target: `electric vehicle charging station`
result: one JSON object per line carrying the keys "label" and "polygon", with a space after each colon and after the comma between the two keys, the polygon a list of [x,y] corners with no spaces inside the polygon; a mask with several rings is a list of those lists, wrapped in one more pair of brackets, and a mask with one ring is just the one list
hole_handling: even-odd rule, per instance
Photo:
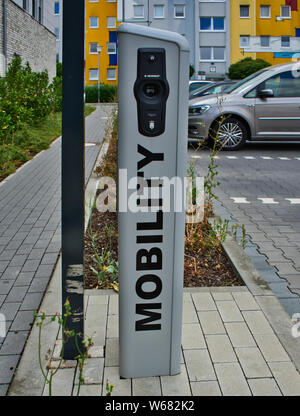
{"label": "electric vehicle charging station", "polygon": [[[118,116],[118,184],[119,256],[119,331],[120,353],[120,376],[124,378],[134,378],[178,374],[180,369],[183,281],[185,210],[174,210],[175,202],[170,204],[170,210],[163,209],[164,203],[162,190],[168,180],[178,178],[183,181],[186,175],[187,165],[186,161],[187,145],[188,107],[189,45],[184,37],[174,32],[160,30],[129,23],[122,23],[118,29],[119,105]],[[172,187],[171,200],[184,199],[184,194]],[[132,209],[134,197],[136,209]]]}

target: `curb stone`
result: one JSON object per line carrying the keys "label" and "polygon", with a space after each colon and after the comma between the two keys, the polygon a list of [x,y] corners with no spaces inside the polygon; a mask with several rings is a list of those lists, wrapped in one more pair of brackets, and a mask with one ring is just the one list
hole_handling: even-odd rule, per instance
{"label": "curb stone", "polygon": [[[275,268],[269,265],[267,257],[263,254],[260,253],[258,246],[250,241],[251,237],[247,236],[248,241],[244,252],[239,245],[240,252],[242,257],[247,257],[251,261],[244,260],[252,271],[252,276],[251,281],[255,277],[262,282],[257,284],[262,285],[266,284],[269,289],[276,295],[283,307],[290,316],[292,316],[294,312],[300,312],[300,297],[298,293],[290,290],[287,286],[288,283],[286,278],[280,276],[278,272]],[[222,220],[226,219],[229,220],[229,226],[236,224],[240,221],[234,221],[231,216],[219,200],[214,201],[214,209],[216,216],[221,218]],[[226,240],[223,246],[225,252],[229,257],[229,261],[232,254],[234,256],[230,249],[230,241],[234,240],[230,235]],[[246,275],[247,283],[242,275],[243,279],[247,285],[251,283]],[[233,262],[233,267],[236,268],[236,262]],[[292,304],[296,306],[293,308],[289,307]],[[226,252],[229,250],[230,254]]]}
{"label": "curb stone", "polygon": [[[256,245],[248,241],[246,248],[250,254],[246,255],[243,249],[232,236],[227,236],[225,242],[221,244],[225,253],[237,274],[244,282],[246,286],[252,294],[262,310],[273,329],[293,361],[298,371],[300,371],[300,337],[296,338],[292,337],[291,332],[293,324],[288,312],[288,303],[293,302],[298,302],[300,312],[300,297],[296,298],[292,292],[288,298],[279,298],[273,285],[282,285],[286,280],[280,277],[268,263],[266,257],[259,252]],[[230,219],[229,226],[236,223],[232,219],[225,207],[218,201],[214,201],[214,209],[217,218],[226,219]],[[255,266],[255,261],[257,257],[266,261],[266,265],[261,266]],[[210,221],[210,223],[214,222],[212,217]]]}

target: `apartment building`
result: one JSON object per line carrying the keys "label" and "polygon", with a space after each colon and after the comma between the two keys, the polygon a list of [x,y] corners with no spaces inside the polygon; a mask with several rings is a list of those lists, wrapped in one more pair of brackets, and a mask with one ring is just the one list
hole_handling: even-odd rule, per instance
{"label": "apartment building", "polygon": [[231,63],[234,63],[238,61],[247,57],[251,57],[255,60],[255,53],[251,52],[246,52],[245,47],[249,46],[250,37],[254,37],[256,34],[256,0],[231,0],[231,6],[230,10],[231,18],[230,44],[231,56]]}
{"label": "apartment building", "polygon": [[196,11],[195,15],[199,17],[196,26],[196,43],[199,47],[196,46],[196,61],[198,65],[197,72],[203,75],[208,79],[217,79],[224,78],[230,64],[230,0],[198,0],[195,5]]}
{"label": "apartment building", "polygon": [[36,20],[43,25],[52,32],[54,32],[53,7],[54,0],[11,0],[30,15]]}
{"label": "apartment building", "polygon": [[273,65],[288,62],[295,58],[300,58],[300,0],[256,0],[248,1],[232,0],[231,16],[235,23],[231,28],[231,49],[232,63],[247,56],[264,59]]}
{"label": "apartment building", "polygon": [[54,30],[56,37],[56,61],[58,62],[62,62],[62,51],[63,23],[63,0],[55,0],[52,12],[52,15],[54,12]]}
{"label": "apartment building", "polygon": [[54,31],[53,8],[54,0],[1,0],[0,5],[0,76],[4,76],[7,69],[8,65],[15,56],[20,56],[24,64],[27,60],[33,71],[41,71],[47,69],[50,80],[56,75],[56,41]]}
{"label": "apartment building", "polygon": [[117,0],[86,0],[86,8],[85,25],[86,29],[85,50],[85,85],[97,85],[100,72],[100,82],[103,83],[113,85],[117,84],[118,77],[117,58],[117,37],[116,30],[119,24],[117,21]]}
{"label": "apartment building", "polygon": [[172,31],[185,36],[190,46],[190,64],[195,67],[195,0],[118,0],[118,22],[124,21],[149,26],[155,28]]}

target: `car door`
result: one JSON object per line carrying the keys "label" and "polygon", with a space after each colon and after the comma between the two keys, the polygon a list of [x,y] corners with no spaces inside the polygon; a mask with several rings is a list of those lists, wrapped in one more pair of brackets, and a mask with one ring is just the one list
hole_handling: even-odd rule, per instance
{"label": "car door", "polygon": [[[275,75],[264,81],[256,88],[255,111],[255,127],[257,136],[265,136],[271,138],[282,137],[291,138],[300,138],[300,76],[290,71],[286,71]],[[266,98],[260,98],[258,92],[262,90],[273,90],[273,96]]]}

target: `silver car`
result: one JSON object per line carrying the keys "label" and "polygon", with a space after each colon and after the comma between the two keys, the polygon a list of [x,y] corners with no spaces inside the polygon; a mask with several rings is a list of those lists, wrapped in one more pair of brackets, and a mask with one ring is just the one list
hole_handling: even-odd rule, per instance
{"label": "silver car", "polygon": [[239,82],[233,85],[231,89],[224,94],[197,98],[189,101],[189,121],[188,136],[189,140],[206,140],[211,144],[216,140],[218,145],[225,150],[236,150],[241,148],[247,140],[300,140],[300,61],[292,63],[278,65],[263,69]]}

